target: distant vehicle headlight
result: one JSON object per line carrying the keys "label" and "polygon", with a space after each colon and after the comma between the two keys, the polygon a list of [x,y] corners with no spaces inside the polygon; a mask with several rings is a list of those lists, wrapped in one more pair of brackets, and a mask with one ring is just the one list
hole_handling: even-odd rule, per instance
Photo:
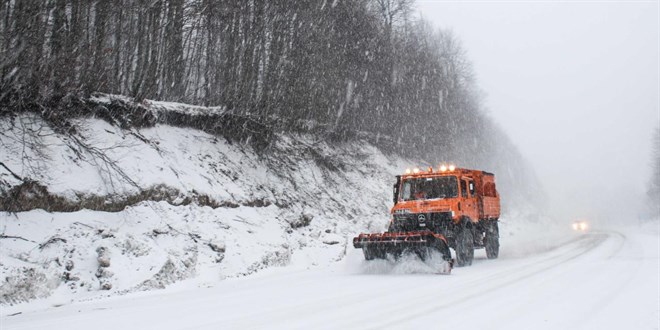
{"label": "distant vehicle headlight", "polygon": [[585,221],[577,221],[572,224],[572,226],[573,230],[578,231],[586,231],[588,228],[589,227],[587,222]]}

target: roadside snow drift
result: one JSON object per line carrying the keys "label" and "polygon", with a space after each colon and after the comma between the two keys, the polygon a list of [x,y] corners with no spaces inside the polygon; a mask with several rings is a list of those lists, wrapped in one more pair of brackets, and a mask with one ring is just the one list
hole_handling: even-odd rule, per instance
{"label": "roadside snow drift", "polygon": [[[193,129],[161,125],[140,130],[119,128],[94,118],[73,120],[77,135],[57,134],[40,118],[28,114],[0,120],[0,192],[6,193],[29,182],[45,187],[53,203],[43,208],[85,205],[95,210],[83,209],[73,212],[46,212],[41,209],[14,213],[0,212],[0,269],[3,281],[0,287],[0,304],[13,304],[63,291],[81,296],[98,294],[101,289],[109,290],[111,294],[161,287],[182,279],[193,278],[210,281],[249,274],[268,266],[321,264],[343,259],[350,239],[358,231],[383,230],[386,223],[393,175],[406,165],[401,159],[385,156],[375,148],[358,142],[331,146],[306,136],[276,136],[268,156],[259,156],[248,147]],[[44,199],[32,190],[22,189],[20,198],[27,203]]]}

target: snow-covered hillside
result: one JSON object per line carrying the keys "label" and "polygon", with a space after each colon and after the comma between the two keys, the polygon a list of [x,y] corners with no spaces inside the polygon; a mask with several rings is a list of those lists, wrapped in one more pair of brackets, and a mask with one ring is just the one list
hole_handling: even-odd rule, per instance
{"label": "snow-covered hillside", "polygon": [[47,212],[42,209],[14,213],[0,212],[0,269],[1,273],[0,304],[12,304],[57,293],[79,296],[110,294],[160,287],[185,278],[211,281],[248,274],[269,266],[322,264],[342,259],[352,234],[366,230],[383,230],[386,225],[393,175],[407,165],[403,159],[384,155],[377,149],[362,142],[330,145],[307,136],[277,135],[267,156],[259,156],[251,147],[197,130],[163,125],[141,129],[121,129],[100,119],[82,118],[70,120],[76,129],[75,135],[57,133],[37,116],[25,114],[0,120],[0,190],[21,203],[54,210],[70,210],[74,212]]}

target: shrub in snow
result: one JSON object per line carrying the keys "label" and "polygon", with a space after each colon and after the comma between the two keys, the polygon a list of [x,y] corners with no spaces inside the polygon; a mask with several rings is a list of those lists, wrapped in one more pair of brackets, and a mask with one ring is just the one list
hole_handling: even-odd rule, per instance
{"label": "shrub in snow", "polygon": [[192,250],[192,253],[186,257],[181,259],[177,259],[172,256],[169,257],[158,272],[150,279],[145,281],[137,287],[138,289],[145,290],[156,288],[162,289],[167,285],[191,277],[195,274],[195,267],[197,263],[197,252]]}
{"label": "shrub in snow", "polygon": [[11,305],[39,298],[47,297],[50,293],[50,290],[56,286],[56,284],[52,283],[44,273],[38,271],[34,268],[21,268],[13,271],[13,273],[5,278],[3,283],[0,287],[0,304],[6,304]]}
{"label": "shrub in snow", "polygon": [[248,270],[247,274],[253,273],[261,269],[274,266],[285,266],[289,264],[292,255],[289,246],[282,246],[281,250],[276,250],[269,253],[264,256],[261,261],[252,265]]}
{"label": "shrub in snow", "polygon": [[302,213],[299,218],[294,220],[295,221],[290,222],[291,227],[295,229],[303,227],[309,226],[314,217],[313,216],[313,215],[306,213]]}
{"label": "shrub in snow", "polygon": [[125,240],[115,245],[120,248],[123,255],[129,255],[133,257],[140,257],[148,255],[151,250],[149,246],[137,239],[132,235],[129,234]]}

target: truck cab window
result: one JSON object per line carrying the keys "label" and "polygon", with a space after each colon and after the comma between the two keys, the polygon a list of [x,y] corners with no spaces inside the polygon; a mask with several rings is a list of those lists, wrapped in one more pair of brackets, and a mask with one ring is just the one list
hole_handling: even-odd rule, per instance
{"label": "truck cab window", "polygon": [[411,190],[412,182],[410,181],[406,181],[403,183],[402,200],[407,201],[412,199],[411,196]]}
{"label": "truck cab window", "polygon": [[458,196],[458,184],[456,176],[440,176],[442,177],[424,178],[414,178],[403,180],[401,198],[403,201],[436,199],[449,198],[453,198]]}
{"label": "truck cab window", "polygon": [[465,198],[465,197],[469,197],[467,195],[467,184],[465,180],[460,180],[461,184],[461,196]]}

